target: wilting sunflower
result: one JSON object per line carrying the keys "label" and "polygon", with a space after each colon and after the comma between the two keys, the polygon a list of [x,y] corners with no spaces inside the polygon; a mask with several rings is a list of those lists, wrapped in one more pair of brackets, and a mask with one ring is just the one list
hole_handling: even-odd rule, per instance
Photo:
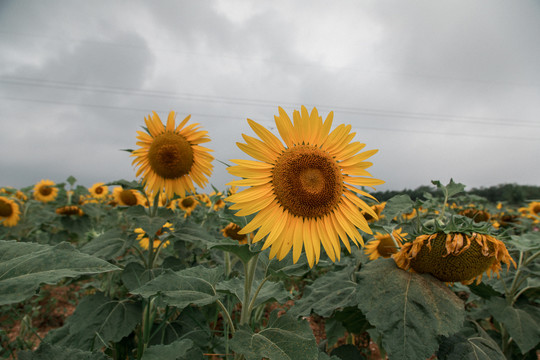
{"label": "wilting sunflower", "polygon": [[94,184],[88,189],[92,197],[96,198],[97,199],[102,199],[106,198],[109,192],[108,188],[103,182],[99,182]]}
{"label": "wilting sunflower", "polygon": [[398,252],[399,249],[404,241],[404,237],[409,234],[402,232],[402,228],[400,228],[393,231],[391,235],[387,233],[383,234],[381,233],[376,233],[374,236],[374,240],[368,242],[365,246],[365,250],[366,255],[369,255],[369,259],[372,260],[378,259],[379,257],[388,258],[393,254]]}
{"label": "wilting sunflower", "polygon": [[[133,231],[138,234],[136,239],[139,241],[139,245],[145,250],[149,250],[149,238],[146,233],[142,228],[137,228]],[[156,234],[156,237],[162,236],[165,232],[174,231],[171,223],[167,222],[163,226]],[[153,250],[155,251],[159,247],[162,242],[163,241],[159,239],[155,239],[153,242]],[[171,243],[167,240],[167,241],[163,242],[162,247],[165,248]]]}
{"label": "wilting sunflower", "polygon": [[42,180],[34,186],[33,195],[36,200],[46,203],[55,200],[58,194],[58,189],[53,181],[49,180]]}
{"label": "wilting sunflower", "polygon": [[78,206],[76,205],[66,205],[68,206],[63,206],[56,209],[56,213],[60,215],[66,216],[70,215],[83,216],[84,214],[83,210]]}
{"label": "wilting sunflower", "polygon": [[20,210],[18,205],[15,201],[3,196],[0,196],[0,223],[5,227],[11,227],[16,226],[20,219]]}
{"label": "wilting sunflower", "polygon": [[210,141],[206,131],[200,131],[197,123],[184,127],[192,115],[187,116],[179,125],[175,127],[175,112],[171,111],[168,117],[165,127],[155,112],[145,120],[148,133],[137,131],[139,140],[136,144],[142,147],[134,151],[131,156],[135,156],[133,164],[139,167],[135,176],[143,175],[143,181],[148,192],[155,194],[164,190],[167,197],[171,198],[176,194],[182,197],[188,192],[195,192],[193,181],[201,188],[205,186],[207,182],[206,176],[211,176],[213,166],[210,164],[214,158],[209,154],[211,150],[199,145]]}
{"label": "wilting sunflower", "polygon": [[231,222],[223,229],[221,231],[224,237],[227,237],[237,241],[241,244],[247,244],[247,235],[245,234],[240,234],[239,232],[242,228],[238,225],[234,223]]}
{"label": "wilting sunflower", "polygon": [[469,218],[473,219],[473,221],[478,223],[481,222],[486,222],[490,220],[491,216],[487,211],[474,208],[469,208],[458,212],[458,214],[465,216]]}
{"label": "wilting sunflower", "polygon": [[405,270],[411,269],[419,273],[427,273],[444,282],[461,282],[465,284],[471,284],[476,278],[477,284],[481,281],[483,272],[487,271],[489,277],[493,271],[498,275],[501,268],[501,261],[509,267],[511,263],[516,266],[514,261],[509,254],[503,242],[488,234],[451,232],[447,234],[442,232],[418,236],[413,242],[406,243],[398,253],[392,256],[399,267]]}
{"label": "wilting sunflower", "polygon": [[238,186],[249,186],[249,188],[228,197],[228,201],[235,203],[231,208],[239,217],[258,213],[239,233],[247,234],[259,228],[253,240],[257,242],[267,236],[263,249],[270,247],[270,258],[277,256],[280,261],[293,249],[293,261],[297,262],[304,247],[310,267],[319,261],[321,243],[332,261],[340,259],[340,239],[350,252],[349,238],[358,246],[363,245],[363,240],[357,228],[367,233],[372,233],[360,210],[364,210],[375,218],[375,212],[357,194],[372,197],[355,186],[374,186],[385,182],[374,178],[365,170],[373,163],[364,161],[378,151],[374,150],[358,153],[366,144],[351,141],[356,134],[351,132],[351,125],[339,125],[331,132],[333,113],[329,113],[324,124],[315,107],[310,114],[302,105],[301,112],[293,111],[294,124],[283,109],[279,108],[280,115],[275,117],[276,126],[285,144],[264,127],[248,118],[248,123],[261,140],[242,134],[246,144],[238,143],[239,148],[257,160],[230,160],[237,165],[227,168],[230,174],[244,178],[227,184]]}
{"label": "wilting sunflower", "polygon": [[124,189],[121,187],[117,187],[113,189],[113,198],[117,205],[122,206],[130,206],[143,205],[145,201],[143,197],[138,191],[131,189]]}

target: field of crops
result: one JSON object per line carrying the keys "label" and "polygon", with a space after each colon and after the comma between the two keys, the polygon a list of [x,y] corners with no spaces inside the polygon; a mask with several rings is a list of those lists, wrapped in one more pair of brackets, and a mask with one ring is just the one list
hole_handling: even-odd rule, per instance
{"label": "field of crops", "polygon": [[132,152],[141,180],[121,180],[81,187],[73,176],[59,184],[46,180],[22,189],[3,187],[0,192],[0,357],[24,359],[226,359],[269,360],[436,359],[537,359],[540,343],[540,202],[531,200],[519,205],[490,202],[481,197],[464,193],[464,184],[432,182],[437,191],[414,201],[407,195],[398,195],[379,203],[366,189],[381,183],[364,170],[372,163],[363,161],[375,153],[350,142],[347,127],[338,126],[330,133],[330,125],[302,109],[293,123],[275,121],[285,144],[257,123],[249,123],[261,140],[245,135],[241,149],[256,160],[236,160],[228,172],[240,178],[225,188],[195,192],[194,182],[201,188],[210,172],[212,157],[199,143],[208,142],[204,132],[187,124],[189,117],[177,127],[169,120],[165,125],[150,116],[138,137],[141,148]]}

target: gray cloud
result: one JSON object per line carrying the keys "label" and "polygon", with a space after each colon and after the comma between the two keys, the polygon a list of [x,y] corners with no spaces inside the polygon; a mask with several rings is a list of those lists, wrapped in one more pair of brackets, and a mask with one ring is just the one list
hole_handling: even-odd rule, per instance
{"label": "gray cloud", "polygon": [[[358,141],[367,143],[366,149],[381,149],[372,159],[371,174],[388,182],[379,189],[413,188],[434,179],[448,181],[451,177],[473,188],[508,182],[538,184],[540,170],[530,166],[531,154],[539,153],[540,77],[537,67],[540,51],[538,40],[540,7],[537,3],[469,2],[343,2],[330,8],[324,1],[256,3],[218,0],[209,2],[174,1],[115,3],[85,3],[65,1],[5,1],[0,12],[0,120],[3,130],[0,134],[1,168],[0,185],[27,186],[47,177],[59,182],[72,175],[89,187],[93,182],[135,178],[129,154],[119,149],[135,148],[135,135],[153,109],[165,120],[170,110],[176,110],[178,120],[190,114],[210,135],[216,159],[247,158],[236,146],[243,132],[252,135],[245,118],[251,118],[272,129],[278,105],[290,112],[302,105],[318,107],[322,116],[334,109],[334,124],[352,123]],[[223,165],[216,161],[211,183],[222,189],[231,178]]]}

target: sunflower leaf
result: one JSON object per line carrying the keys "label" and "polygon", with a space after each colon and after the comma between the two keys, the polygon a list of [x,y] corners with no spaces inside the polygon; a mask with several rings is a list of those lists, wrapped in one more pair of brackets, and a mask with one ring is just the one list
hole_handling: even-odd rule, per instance
{"label": "sunflower leaf", "polygon": [[390,220],[394,218],[398,215],[402,213],[407,213],[412,211],[414,203],[408,195],[396,195],[388,200],[383,210],[381,215],[386,219]]}
{"label": "sunflower leaf", "polygon": [[202,306],[213,303],[220,298],[215,289],[216,283],[220,280],[223,275],[223,269],[218,267],[211,269],[200,266],[195,267],[175,272],[170,270],[165,270],[163,274],[148,282],[141,287],[130,292],[134,294],[140,295],[146,298],[150,297],[159,293],[166,304],[182,309],[192,304]]}
{"label": "sunflower leaf", "polygon": [[93,274],[117,270],[117,267],[99,258],[79,252],[68,243],[61,243],[55,246],[43,245],[42,244],[0,240],[0,305],[19,302],[31,297],[41,283],[54,284],[66,277],[74,277],[86,274]]}
{"label": "sunflower leaf", "polygon": [[481,327],[476,324],[476,331],[471,327],[465,327],[458,333],[443,339],[437,352],[437,359],[444,360],[505,360],[506,358],[497,344]]}
{"label": "sunflower leaf", "polygon": [[289,312],[295,316],[306,316],[310,315],[312,311],[323,317],[329,317],[335,310],[344,308],[350,306],[356,306],[357,283],[351,280],[351,274],[355,268],[347,267],[340,271],[329,272],[318,278],[310,285],[305,288],[302,298],[296,302]]}
{"label": "sunflower leaf", "polygon": [[358,306],[363,312],[368,320],[383,336],[383,346],[388,351],[390,358],[409,359],[417,359],[428,358],[438,349],[438,337],[451,335],[461,329],[464,319],[464,307],[461,300],[441,282],[429,275],[407,272],[397,267],[392,259],[380,259],[369,263],[359,272],[357,295]]}
{"label": "sunflower leaf", "polygon": [[502,323],[523,354],[535,347],[540,341],[540,329],[538,325],[540,322],[540,310],[536,307],[530,305],[526,305],[518,307],[509,305],[504,298],[492,298],[487,304],[488,310],[498,322]]}
{"label": "sunflower leaf", "polygon": [[37,350],[33,352],[27,350],[18,352],[17,355],[19,360],[47,360],[51,359],[60,360],[106,360],[111,359],[102,352],[90,352],[77,349],[63,347],[42,342]]}
{"label": "sunflower leaf", "polygon": [[85,297],[81,300],[72,316],[69,317],[63,327],[49,332],[44,341],[60,346],[64,346],[88,351],[92,351],[101,348],[111,341],[117,342],[132,332],[140,321],[142,314],[140,303],[135,303],[127,299],[123,300],[110,299],[101,293]]}
{"label": "sunflower leaf", "polygon": [[304,320],[298,320],[287,314],[277,317],[278,310],[270,314],[267,327],[256,333],[249,326],[240,326],[233,337],[230,342],[231,347],[236,353],[243,354],[247,360],[259,360],[266,357],[270,360],[290,360],[294,359],[311,360],[315,360],[319,359],[319,353],[316,341],[308,322]]}
{"label": "sunflower leaf", "polygon": [[203,352],[199,349],[194,347],[193,341],[189,339],[179,339],[167,345],[154,345],[147,348],[142,356],[142,360],[204,360]]}
{"label": "sunflower leaf", "polygon": [[123,235],[122,231],[117,229],[111,229],[93,239],[81,247],[80,251],[89,255],[95,256],[105,260],[109,260],[114,258],[122,254],[124,250],[124,247],[126,242],[122,235]]}

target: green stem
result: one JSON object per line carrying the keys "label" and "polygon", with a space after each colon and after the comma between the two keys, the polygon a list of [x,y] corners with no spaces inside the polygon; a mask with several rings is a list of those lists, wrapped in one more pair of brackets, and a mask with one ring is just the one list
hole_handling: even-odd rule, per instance
{"label": "green stem", "polygon": [[253,257],[246,263],[244,263],[245,276],[244,291],[244,298],[242,302],[242,308],[240,322],[241,325],[249,323],[250,313],[249,305],[251,293],[251,289],[253,284],[254,277],[258,259],[258,254]]}
{"label": "green stem", "polygon": [[248,308],[248,312],[251,314],[252,311],[257,297],[264,284],[268,279],[268,277],[265,277],[261,282],[255,292],[249,304]]}
{"label": "green stem", "polygon": [[508,293],[507,294],[507,299],[511,304],[514,300],[514,293],[515,293],[517,289],[516,287],[518,279],[521,274],[521,272],[523,261],[523,254],[525,254],[521,251],[520,250],[520,254],[517,267],[517,270],[515,274]]}
{"label": "green stem", "polygon": [[231,330],[231,334],[234,335],[235,333],[235,328],[231,317],[230,314],[222,302],[221,302],[218,298],[217,303],[220,307],[222,309],[223,313],[224,314],[228,324],[229,324]]}

